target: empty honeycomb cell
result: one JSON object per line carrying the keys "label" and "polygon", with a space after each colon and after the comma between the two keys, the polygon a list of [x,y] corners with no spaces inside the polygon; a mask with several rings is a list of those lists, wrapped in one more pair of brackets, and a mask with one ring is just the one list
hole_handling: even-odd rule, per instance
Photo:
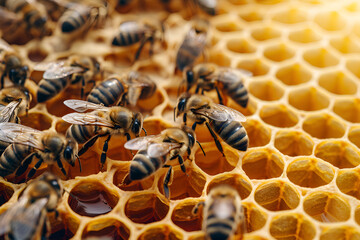
{"label": "empty honeycomb cell", "polygon": [[201,230],[202,224],[202,217],[200,213],[198,214],[193,214],[193,210],[196,205],[199,201],[191,199],[187,199],[177,204],[172,212],[171,220],[172,220],[174,224],[178,226],[184,230],[189,232],[192,231],[197,231]]}
{"label": "empty honeycomb cell", "polygon": [[[124,161],[130,161],[133,157],[133,156],[130,150],[124,148],[124,145],[126,141],[126,137],[121,135],[113,135],[108,143],[108,146],[107,157],[113,160]],[[98,151],[102,151],[104,143],[106,139],[106,137],[102,137],[98,139],[96,144],[94,145],[100,150]]]}
{"label": "empty honeycomb cell", "polygon": [[273,126],[286,128],[287,127],[292,127],[296,125],[299,119],[295,112],[291,110],[286,106],[282,104],[278,104],[280,105],[267,105],[263,107],[260,111],[260,116],[263,121]]}
{"label": "empty honeycomb cell", "polygon": [[48,53],[44,50],[40,48],[33,48],[35,49],[30,49],[28,52],[28,56],[29,60],[31,60],[33,62],[40,62],[44,60],[48,55]]}
{"label": "empty honeycomb cell", "polygon": [[263,62],[263,61],[259,59],[256,59],[252,60],[246,60],[242,61],[237,64],[237,68],[244,69],[249,71],[252,72],[253,76],[258,76],[265,75],[267,74],[269,70],[269,66],[264,63]]}
{"label": "empty honeycomb cell", "polygon": [[360,127],[358,126],[353,126],[355,127],[351,127],[348,135],[349,140],[354,144],[360,149]]}
{"label": "empty honeycomb cell", "polygon": [[42,112],[31,112],[33,113],[29,113],[26,117],[26,115],[20,117],[21,124],[35,129],[42,130],[46,130],[50,128],[52,123],[52,119],[49,115],[41,113]]}
{"label": "empty honeycomb cell", "polygon": [[275,138],[274,146],[282,153],[289,156],[311,155],[313,150],[314,144],[313,140],[306,134],[300,131],[288,130],[281,130],[276,133]]}
{"label": "empty honeycomb cell", "polygon": [[286,24],[294,24],[303,22],[307,20],[307,13],[297,8],[288,8],[286,11],[280,12],[276,14],[273,18],[275,21]]}
{"label": "empty honeycomb cell", "polygon": [[123,223],[115,219],[109,218],[100,218],[87,224],[84,229],[81,238],[84,239],[92,238],[101,239],[117,239],[122,240],[129,239],[130,235],[130,231],[128,227]]}
{"label": "empty honeycomb cell", "polygon": [[360,225],[360,204],[358,207],[357,205],[355,212],[354,217],[357,224]]}
{"label": "empty honeycomb cell", "polygon": [[359,79],[360,79],[360,70],[358,66],[359,66],[360,62],[360,60],[356,59],[350,59],[346,61],[346,68],[354,75]]}
{"label": "empty honeycomb cell", "polygon": [[334,227],[336,226],[332,227],[325,227],[322,231],[319,239],[322,240],[356,240],[360,239],[360,235],[359,228],[357,228],[349,226],[342,226]]}
{"label": "empty honeycomb cell", "polygon": [[225,156],[221,154],[214,143],[203,143],[202,146],[204,149],[206,155],[204,156],[203,152],[199,148],[195,154],[195,164],[199,167],[205,172],[210,175],[215,175],[224,172],[230,171],[234,169],[237,164],[239,160],[239,156],[237,152],[232,150],[231,148],[226,145],[226,143],[222,142],[223,147]]}
{"label": "empty honeycomb cell", "polygon": [[[257,101],[256,101],[250,97],[250,98],[246,107],[247,108],[244,108],[230,98],[228,96],[227,101],[227,102],[225,105],[236,110],[240,112],[245,116],[250,116],[254,114],[257,110]],[[224,102],[225,104],[225,101]]]}
{"label": "empty honeycomb cell", "polygon": [[284,167],[284,162],[281,156],[275,152],[269,149],[265,148],[266,149],[256,149],[247,151],[242,160],[242,167],[246,174],[250,179],[266,179],[279,177],[283,173]]}
{"label": "empty honeycomb cell", "polygon": [[324,94],[322,93],[314,87],[306,87],[298,89],[297,89],[290,92],[288,96],[288,100],[291,105],[300,110],[307,111],[315,111],[323,109],[328,107],[330,102],[328,97]]}
{"label": "empty honeycomb cell", "polygon": [[71,124],[66,122],[61,119],[60,119],[56,122],[55,127],[55,129],[57,132],[65,135],[67,130],[71,125]]}
{"label": "empty honeycomb cell", "polygon": [[121,189],[125,191],[139,191],[148,189],[153,185],[154,179],[154,175],[144,179],[140,181],[134,181],[128,185],[124,185],[122,184],[125,177],[129,172],[130,164],[131,163],[127,164],[123,164],[119,166],[116,166],[117,171],[115,173],[113,177],[113,184]]}
{"label": "empty honeycomb cell", "polygon": [[[147,131],[147,135],[156,135],[162,133],[160,132],[167,128],[172,127],[172,126],[167,123],[166,123],[163,121],[158,119],[154,119],[148,120],[145,119],[143,125],[144,129]],[[143,133],[140,134],[143,135]]]}
{"label": "empty honeycomb cell", "polygon": [[330,40],[330,43],[332,47],[333,47],[341,53],[346,54],[355,53],[359,53],[360,51],[360,47],[350,36],[346,36],[342,38],[337,38]]}
{"label": "empty honeycomb cell", "polygon": [[140,109],[140,112],[144,115],[151,113],[154,108],[164,102],[164,97],[161,92],[157,90],[154,94],[154,95],[147,99],[139,99],[137,103],[137,105]]}
{"label": "empty honeycomb cell", "polygon": [[[87,176],[92,174],[96,174],[101,171],[100,170],[101,166],[100,161],[100,155],[91,149],[88,150],[82,155],[80,157],[82,167],[82,171],[81,172],[77,162],[75,163],[75,167],[69,167],[67,171],[68,176],[71,180],[72,179],[78,176]],[[106,168],[104,167],[103,171]]]}
{"label": "empty honeycomb cell", "polygon": [[287,85],[298,85],[304,83],[305,83],[311,80],[312,76],[311,72],[298,63],[290,65],[281,68],[277,71],[276,76],[282,82]]}
{"label": "empty honeycomb cell", "polygon": [[230,67],[231,63],[231,59],[228,55],[227,56],[225,51],[221,51],[215,50],[217,51],[210,51],[209,54],[209,62],[210,62],[214,63],[220,66]]}
{"label": "empty honeycomb cell", "polygon": [[12,196],[14,192],[14,189],[8,185],[3,183],[0,183],[0,206],[1,206],[7,202]]}
{"label": "empty honeycomb cell", "polygon": [[84,181],[78,184],[71,190],[69,198],[68,203],[71,209],[78,214],[82,216],[94,217],[105,214],[109,212],[114,208],[118,201],[119,197],[115,191],[109,189],[102,184],[98,181],[91,181],[87,180],[89,181]]}
{"label": "empty honeycomb cell", "polygon": [[350,144],[348,142],[335,140],[327,140],[317,145],[315,152],[315,156],[324,160],[339,168],[352,168],[358,166],[360,163],[360,153],[357,148],[354,147]]}
{"label": "empty honeycomb cell", "polygon": [[238,22],[232,21],[223,21],[216,23],[215,26],[216,29],[221,32],[228,32],[241,31],[242,29]]}
{"label": "empty honeycomb cell", "polygon": [[348,99],[340,99],[335,101],[335,103],[333,107],[333,111],[342,118],[350,122],[355,123],[360,123],[360,98],[350,98]]}
{"label": "empty honeycomb cell", "polygon": [[344,6],[345,9],[350,12],[359,12],[360,10],[360,6],[358,2],[354,1],[355,2],[351,2]]}
{"label": "empty honeycomb cell", "polygon": [[267,214],[258,208],[254,203],[250,203],[246,202],[247,203],[242,203],[243,209],[244,207],[244,212],[246,224],[246,228],[245,229],[247,233],[248,233],[261,229],[266,223],[267,218],[268,218]]}
{"label": "empty honeycomb cell", "polygon": [[266,145],[270,142],[271,136],[271,129],[265,125],[258,121],[253,119],[248,119],[247,121],[243,123],[243,125],[246,130],[249,140],[249,147],[257,147]]}
{"label": "empty honeycomb cell", "polygon": [[284,90],[280,85],[276,84],[274,80],[261,80],[255,81],[255,80],[250,83],[250,84],[248,88],[250,93],[259,99],[266,101],[273,101],[281,99],[284,94]]}
{"label": "empty honeycomb cell", "polygon": [[345,131],[345,124],[333,116],[326,113],[318,113],[320,114],[316,114],[310,115],[308,116],[303,123],[303,124],[302,128],[313,137],[320,138],[320,139],[333,138],[340,138],[344,135]]}
{"label": "empty honeycomb cell", "polygon": [[336,71],[338,72],[334,72],[326,73],[321,75],[318,80],[321,87],[332,93],[340,95],[347,95],[356,94],[357,90],[357,85],[344,73],[340,71]]}
{"label": "empty honeycomb cell", "polygon": [[291,49],[288,47],[283,43],[273,46],[270,46],[264,50],[264,56],[269,59],[276,62],[280,62],[284,61],[293,57],[295,53],[293,49]]}
{"label": "empty honeycomb cell", "polygon": [[160,224],[151,227],[147,229],[142,233],[138,239],[139,240],[152,240],[156,239],[161,240],[180,240],[184,239],[184,238],[183,234],[169,225],[165,224]]}
{"label": "empty honeycomb cell", "polygon": [[291,162],[288,166],[287,171],[286,169],[288,179],[295,184],[300,185],[298,186],[305,187],[314,188],[325,185],[331,182],[334,177],[335,171],[333,167],[328,163],[322,160],[316,158],[308,157],[301,157]]}
{"label": "empty honeycomb cell", "polygon": [[299,204],[300,200],[300,196],[296,188],[287,182],[278,180],[266,182],[258,186],[258,187],[255,191],[254,197],[256,202],[263,207],[271,211],[279,211],[292,209],[296,208]]}
{"label": "empty honeycomb cell", "polygon": [[285,214],[277,215],[273,217],[270,223],[270,234],[276,239],[282,240],[289,239],[298,239],[309,240],[314,239],[316,233],[316,229],[312,222],[305,217],[301,214],[295,213],[287,213]]}
{"label": "empty honeycomb cell", "polygon": [[360,185],[360,170],[358,169],[350,169],[346,170],[340,170],[336,179],[336,183],[341,192],[354,197],[360,200],[360,193],[359,189]]}
{"label": "empty honeycomb cell", "polygon": [[[190,197],[200,197],[204,188],[206,181],[206,179],[202,172],[200,172],[197,168],[193,168],[189,167],[186,170],[186,174],[181,171],[179,166],[173,167],[173,176],[171,184],[169,184],[170,194],[170,199],[174,200],[183,199]],[[163,192],[163,187],[164,179],[167,169],[163,175],[160,181],[158,181],[158,188],[162,194]]]}
{"label": "empty honeycomb cell", "polygon": [[248,53],[252,53],[256,51],[255,47],[246,40],[244,39],[230,39],[227,43],[227,48],[231,51],[237,53],[245,54]]}
{"label": "empty honeycomb cell", "polygon": [[254,22],[261,21],[263,18],[263,14],[261,12],[257,11],[247,11],[245,12],[240,14],[239,16],[244,20],[248,22]]}
{"label": "empty honeycomb cell", "polygon": [[169,206],[168,201],[164,198],[157,195],[153,193],[134,193],[128,200],[125,205],[125,213],[128,218],[132,221],[136,223],[147,223],[156,222],[162,220],[167,214],[169,210]]}
{"label": "empty honeycomb cell", "polygon": [[317,49],[312,49],[304,52],[303,56],[304,60],[308,62],[310,64],[315,67],[322,68],[332,67],[338,64],[339,63],[339,59],[337,58],[325,48],[319,48]]}
{"label": "empty honeycomb cell", "polygon": [[304,200],[303,204],[304,210],[308,215],[317,220],[323,222],[334,222],[347,221],[350,217],[350,213],[351,207],[347,200],[335,193],[319,191],[320,192],[315,192],[307,196]]}
{"label": "empty honeycomb cell", "polygon": [[315,23],[316,23],[322,28],[328,31],[337,31],[342,30],[345,28],[346,24],[346,22],[343,16],[340,15],[338,11],[329,11],[331,12],[326,12],[320,13],[315,16]]}
{"label": "empty honeycomb cell", "polygon": [[289,33],[289,39],[294,42],[306,44],[313,43],[319,41],[321,38],[321,36],[315,32],[315,31],[310,28],[305,28],[300,30],[299,30]]}
{"label": "empty honeycomb cell", "polygon": [[247,179],[245,175],[242,175],[234,173],[224,173],[226,174],[221,174],[215,177],[208,185],[206,192],[209,193],[211,189],[217,186],[225,184],[225,185],[229,185],[236,189],[238,192],[242,200],[246,199],[249,196],[253,189],[252,188],[251,182]]}
{"label": "empty honeycomb cell", "polygon": [[258,41],[264,41],[272,39],[278,38],[281,36],[281,32],[278,30],[272,27],[261,27],[263,28],[258,28],[253,30],[251,33],[252,38],[253,38]]}

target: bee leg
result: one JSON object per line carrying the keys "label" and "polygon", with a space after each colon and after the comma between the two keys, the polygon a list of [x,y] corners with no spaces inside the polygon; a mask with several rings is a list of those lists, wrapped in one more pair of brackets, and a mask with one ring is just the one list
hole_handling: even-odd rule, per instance
{"label": "bee leg", "polygon": [[82,83],[81,90],[81,98],[82,100],[84,96],[85,86],[85,79],[83,76],[81,79],[81,85]]}
{"label": "bee leg", "polygon": [[29,179],[34,176],[34,175],[43,162],[43,159],[40,158],[33,168],[30,170],[27,176],[27,179]]}
{"label": "bee leg", "polygon": [[167,173],[166,174],[163,185],[164,189],[164,193],[166,198],[169,199],[170,199],[170,194],[168,185],[171,179],[172,182],[173,173],[172,170],[172,166],[168,165],[164,165],[163,167],[169,167],[169,169]]}
{"label": "bee leg", "polygon": [[17,170],[15,174],[17,176],[19,176],[23,174],[26,170],[31,162],[32,162],[33,158],[34,157],[36,153],[32,153],[26,157],[22,162],[20,166]]}
{"label": "bee leg", "polygon": [[219,101],[219,104],[223,105],[223,99],[219,91],[218,87],[215,87]]}
{"label": "bee leg", "polygon": [[0,85],[1,89],[4,87],[4,82],[5,74],[4,72],[1,76],[1,84],[0,82],[1,86]]}
{"label": "bee leg", "polygon": [[122,183],[117,186],[124,186],[128,185],[133,181],[130,179],[130,175],[128,174],[127,174],[122,181]]}
{"label": "bee leg", "polygon": [[[196,141],[198,144],[204,155],[205,157],[206,155],[199,141],[197,139]],[[189,155],[190,155],[190,154],[189,153]]]}
{"label": "bee leg", "polygon": [[206,125],[210,133],[214,139],[216,145],[218,149],[222,154],[225,157],[223,149],[221,144],[216,135],[211,128],[208,122],[206,122]]}
{"label": "bee leg", "polygon": [[151,36],[148,41],[150,41],[149,56],[150,58],[153,54],[154,40],[154,38],[155,37]]}
{"label": "bee leg", "polygon": [[197,203],[192,210],[192,215],[198,215],[198,211],[201,205],[203,208],[205,206],[205,202],[203,201],[201,201]]}
{"label": "bee leg", "polygon": [[196,88],[195,93],[198,94],[200,88],[199,84]]}
{"label": "bee leg", "polygon": [[106,155],[108,148],[108,143],[111,137],[111,135],[109,135],[105,141],[103,146],[103,150],[101,156],[101,169],[99,170],[102,170],[105,162],[106,160]]}
{"label": "bee leg", "polygon": [[101,135],[95,135],[95,136],[91,138],[86,142],[85,143],[82,147],[78,152],[78,156],[80,156],[86,152],[96,141],[100,136]]}
{"label": "bee leg", "polygon": [[183,120],[185,126],[187,122],[187,113],[184,113],[183,116]]}
{"label": "bee leg", "polygon": [[186,168],[184,164],[183,158],[179,155],[177,156],[178,160],[178,161],[180,165],[182,171],[187,175],[188,175],[186,172]]}
{"label": "bee leg", "polygon": [[57,161],[57,164],[61,171],[64,175],[65,176],[67,176],[67,174],[60,159],[61,158],[57,158],[56,163]]}
{"label": "bee leg", "polygon": [[[129,133],[125,133],[125,135],[127,139],[127,141],[130,141],[131,139],[131,137]],[[132,156],[136,155],[131,151],[133,150],[128,150],[131,152]]]}
{"label": "bee leg", "polygon": [[143,48],[145,44],[148,40],[148,37],[143,37],[141,41],[140,45],[137,51],[136,50],[135,59],[133,60],[137,61]]}

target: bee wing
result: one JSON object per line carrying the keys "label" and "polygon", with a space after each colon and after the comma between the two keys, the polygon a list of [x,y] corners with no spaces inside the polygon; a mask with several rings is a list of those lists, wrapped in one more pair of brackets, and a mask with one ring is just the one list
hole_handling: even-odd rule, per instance
{"label": "bee wing", "polygon": [[102,104],[97,104],[86,101],[73,99],[69,99],[71,100],[66,100],[64,101],[64,105],[78,112],[84,112],[87,110],[100,110],[98,109],[104,110],[109,109]]}
{"label": "bee wing", "polygon": [[182,146],[178,143],[163,142],[159,143],[154,143],[148,146],[147,152],[150,157],[154,157],[155,158],[163,156],[170,152],[171,150],[176,148],[180,148]]}
{"label": "bee wing", "polygon": [[21,102],[21,99],[19,99],[20,101],[13,101],[11,102],[6,106],[0,109],[0,122],[8,122],[13,115],[14,112],[16,108]]}
{"label": "bee wing", "polygon": [[10,143],[15,143],[27,145],[38,149],[43,150],[43,148],[40,140],[39,140],[42,133],[41,131],[25,126],[18,124],[6,122],[4,123],[0,123],[0,140],[3,141]]}
{"label": "bee wing", "polygon": [[183,44],[184,45],[188,46],[197,53],[200,54],[202,50],[206,43],[206,34],[197,34],[194,29],[191,29],[187,34],[185,37]]}
{"label": "bee wing", "polygon": [[101,117],[96,115],[85,113],[71,113],[62,117],[63,120],[67,122],[72,124],[83,125],[95,125],[109,127],[111,128],[114,127],[113,123],[104,118]]}
{"label": "bee wing", "polygon": [[19,215],[23,211],[28,200],[28,198],[26,197],[21,197],[19,200],[2,214],[0,216],[0,236],[1,236],[9,232],[10,232],[10,225],[11,221],[14,217],[15,216]]}
{"label": "bee wing", "polygon": [[236,110],[233,109],[229,107],[219,104],[216,104],[212,105],[212,108],[217,110],[218,112],[222,112],[223,115],[227,116],[226,119],[227,120],[231,120],[235,121],[244,122],[246,121],[246,117],[241,113]]}
{"label": "bee wing", "polygon": [[73,74],[76,73],[80,73],[84,71],[84,69],[80,67],[64,66],[66,67],[52,67],[48,69],[44,72],[43,77],[45,79],[56,79],[68,77]]}
{"label": "bee wing", "polygon": [[155,140],[157,137],[158,139],[158,135],[150,135],[152,136],[148,136],[135,138],[126,142],[124,145],[125,148],[127,149],[134,150],[138,150],[144,148],[149,144]]}
{"label": "bee wing", "polygon": [[196,113],[202,115],[203,115],[213,120],[220,121],[222,122],[227,120],[228,119],[227,115],[221,110],[216,108],[211,107],[213,108],[203,108],[195,110]]}
{"label": "bee wing", "polygon": [[[13,52],[14,50],[6,41],[0,38],[0,50],[12,51]],[[1,11],[1,7],[0,9],[0,17],[2,13]],[[0,29],[1,27],[1,17],[0,19]]]}
{"label": "bee wing", "polygon": [[39,63],[34,66],[34,70],[38,71],[42,71],[44,72],[49,69],[58,69],[64,66],[65,62],[66,61],[57,61],[55,62],[49,62]]}

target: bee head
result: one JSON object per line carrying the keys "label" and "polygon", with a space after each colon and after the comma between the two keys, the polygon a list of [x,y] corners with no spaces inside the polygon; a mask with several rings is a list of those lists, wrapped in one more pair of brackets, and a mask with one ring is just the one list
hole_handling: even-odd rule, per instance
{"label": "bee head", "polygon": [[134,116],[133,122],[131,127],[131,131],[137,136],[141,135],[140,134],[140,132],[142,128],[143,122],[143,118],[142,114],[138,112],[139,113],[135,113]]}
{"label": "bee head", "polygon": [[60,184],[59,180],[56,176],[49,172],[45,172],[44,175],[43,173],[39,179],[39,180],[43,181],[49,184],[57,193],[61,195],[63,191],[62,185]]}
{"label": "bee head", "polygon": [[77,144],[75,140],[71,138],[69,138],[67,139],[67,143],[66,145],[63,153],[63,157],[70,165],[74,167],[75,165],[76,155],[78,148]]}
{"label": "bee head", "polygon": [[18,85],[23,86],[27,77],[28,70],[28,66],[22,66],[22,67],[10,69],[9,74],[9,78],[14,84]]}
{"label": "bee head", "polygon": [[195,132],[189,127],[185,125],[183,125],[182,128],[183,131],[186,132],[189,140],[189,148],[192,148],[194,146],[195,140]]}

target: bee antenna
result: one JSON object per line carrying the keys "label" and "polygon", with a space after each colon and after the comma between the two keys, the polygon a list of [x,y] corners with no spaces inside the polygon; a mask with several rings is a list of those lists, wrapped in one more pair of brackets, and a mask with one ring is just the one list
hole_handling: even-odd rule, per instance
{"label": "bee antenna", "polygon": [[197,139],[196,141],[202,151],[204,155],[205,157],[206,155],[199,141]]}
{"label": "bee antenna", "polygon": [[142,127],[143,132],[144,130],[145,136],[147,136],[147,130],[146,132],[145,128]]}
{"label": "bee antenna", "polygon": [[176,107],[175,105],[174,109],[173,113],[174,112],[173,116],[174,118],[174,122],[176,122]]}
{"label": "bee antenna", "polygon": [[78,197],[73,194],[64,188],[64,192],[68,193],[69,195],[79,201]]}
{"label": "bee antenna", "polygon": [[80,159],[78,155],[76,155],[77,160],[78,160],[80,171],[81,172],[82,172],[82,168]]}

